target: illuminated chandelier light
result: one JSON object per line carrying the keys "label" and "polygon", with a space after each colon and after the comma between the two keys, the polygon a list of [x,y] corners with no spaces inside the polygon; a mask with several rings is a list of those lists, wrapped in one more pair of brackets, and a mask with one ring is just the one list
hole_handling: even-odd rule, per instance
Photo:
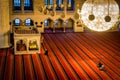
{"label": "illuminated chandelier light", "polygon": [[[81,18],[84,24],[90,29],[96,31],[104,31],[108,30],[114,26],[118,20],[119,14],[119,9],[118,4],[114,1],[116,0],[109,0],[109,7],[108,4],[108,0],[93,0],[95,1],[91,0],[87,0],[83,5],[81,11]],[[94,19],[92,20],[89,19],[89,17],[91,14],[91,9],[93,5],[93,9],[92,14],[94,15]]]}

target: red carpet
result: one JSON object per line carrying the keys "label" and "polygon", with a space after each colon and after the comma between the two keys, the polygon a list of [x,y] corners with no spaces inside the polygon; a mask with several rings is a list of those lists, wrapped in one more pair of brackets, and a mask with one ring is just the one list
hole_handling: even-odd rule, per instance
{"label": "red carpet", "polygon": [[[45,33],[43,34],[44,38],[43,44],[44,46],[48,51],[48,55],[45,55],[44,52],[43,46],[41,46],[41,54],[15,55],[13,54],[12,49],[0,49],[0,80],[82,80],[103,80],[120,80],[120,33],[118,32],[111,32],[99,33],[95,32],[77,33],[52,33],[52,32],[49,34]],[[104,71],[100,71],[97,66],[98,62],[102,62],[105,66],[105,70]]]}

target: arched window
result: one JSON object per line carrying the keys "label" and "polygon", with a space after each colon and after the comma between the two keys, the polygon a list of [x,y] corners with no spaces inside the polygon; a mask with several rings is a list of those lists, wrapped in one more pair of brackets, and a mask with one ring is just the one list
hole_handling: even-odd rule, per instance
{"label": "arched window", "polygon": [[24,10],[33,10],[33,1],[31,0],[24,0]]}
{"label": "arched window", "polygon": [[20,26],[21,20],[17,18],[17,19],[14,20],[14,26]]}
{"label": "arched window", "polygon": [[33,21],[30,19],[26,19],[25,21],[25,25],[28,26],[33,26]]}
{"label": "arched window", "polygon": [[46,21],[45,19],[44,24],[45,27],[48,26],[49,21],[47,19]]}
{"label": "arched window", "polygon": [[68,0],[67,5],[68,3],[67,7],[67,10],[74,10],[74,0]]}
{"label": "arched window", "polygon": [[21,10],[21,0],[14,0],[13,3],[14,11],[19,10]]}
{"label": "arched window", "polygon": [[62,3],[63,5],[63,0],[57,0],[56,5],[57,3],[57,8],[55,9],[59,10],[62,10],[61,5]]}
{"label": "arched window", "polygon": [[58,20],[55,21],[55,26],[58,26]]}

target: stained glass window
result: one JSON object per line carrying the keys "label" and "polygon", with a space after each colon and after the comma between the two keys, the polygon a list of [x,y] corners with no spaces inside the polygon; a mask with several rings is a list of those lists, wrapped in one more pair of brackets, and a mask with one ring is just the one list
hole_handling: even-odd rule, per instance
{"label": "stained glass window", "polygon": [[14,0],[14,6],[20,6],[21,4],[20,0]]}
{"label": "stained glass window", "polygon": [[56,4],[57,2],[57,8],[55,9],[59,10],[63,10],[61,8],[61,4],[63,4],[63,0],[57,0]]}
{"label": "stained glass window", "polygon": [[14,25],[16,26],[20,26],[20,18],[19,20],[18,18],[14,20]]}
{"label": "stained glass window", "polygon": [[32,0],[24,0],[24,10],[33,10],[33,4]]}
{"label": "stained glass window", "polygon": [[30,19],[26,19],[25,21],[25,25],[28,26],[32,26],[33,25],[33,21]]}
{"label": "stained glass window", "polygon": [[45,0],[45,5],[49,5],[53,6],[53,0]]}
{"label": "stained glass window", "polygon": [[67,5],[68,3],[67,7],[67,10],[74,10],[74,0],[68,0]]}
{"label": "stained glass window", "polygon": [[24,0],[24,6],[30,6],[30,0]]}
{"label": "stained glass window", "polygon": [[53,0],[50,0],[50,5],[53,6]]}
{"label": "stained glass window", "polygon": [[13,7],[14,5],[14,11],[17,10],[21,10],[21,0],[14,0],[13,5],[14,3]]}

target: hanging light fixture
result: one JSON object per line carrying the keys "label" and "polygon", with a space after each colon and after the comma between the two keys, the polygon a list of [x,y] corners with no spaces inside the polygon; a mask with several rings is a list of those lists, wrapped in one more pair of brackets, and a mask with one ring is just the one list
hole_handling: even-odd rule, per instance
{"label": "hanging light fixture", "polygon": [[63,10],[64,6],[63,3],[62,5],[61,3],[60,6]]}
{"label": "hanging light fixture", "polygon": [[51,5],[49,4],[47,7],[48,11],[49,10],[51,9]]}
{"label": "hanging light fixture", "polygon": [[90,21],[91,19],[91,21],[95,19],[95,17],[93,13],[93,6],[94,8],[93,0],[92,0],[91,9],[91,13],[88,17]]}
{"label": "hanging light fixture", "polygon": [[69,9],[72,5],[70,4],[69,4],[67,5]]}
{"label": "hanging light fixture", "polygon": [[77,3],[76,6],[76,11],[74,15],[74,17],[76,20],[80,19],[80,15],[81,17],[80,12],[80,8],[79,10],[80,4]]}
{"label": "hanging light fixture", "polygon": [[111,17],[109,15],[109,6],[110,4],[109,0],[108,1],[108,13],[106,17],[105,15],[105,20],[106,22],[110,22],[111,21]]}
{"label": "hanging light fixture", "polygon": [[[110,1],[106,0],[93,0],[95,1],[91,0],[86,0],[82,7],[80,15],[81,15],[81,20],[82,20],[84,25],[85,25],[90,29],[96,31],[105,31],[111,29],[116,23],[117,21],[118,23],[119,11],[119,7],[115,0],[108,0]],[[92,8],[91,10],[91,6],[93,6]],[[94,3],[94,7],[93,5]]]}
{"label": "hanging light fixture", "polygon": [[42,11],[45,15],[50,12],[51,7],[50,3],[49,5],[45,6],[47,5],[42,5],[38,7],[38,9],[42,14]]}

